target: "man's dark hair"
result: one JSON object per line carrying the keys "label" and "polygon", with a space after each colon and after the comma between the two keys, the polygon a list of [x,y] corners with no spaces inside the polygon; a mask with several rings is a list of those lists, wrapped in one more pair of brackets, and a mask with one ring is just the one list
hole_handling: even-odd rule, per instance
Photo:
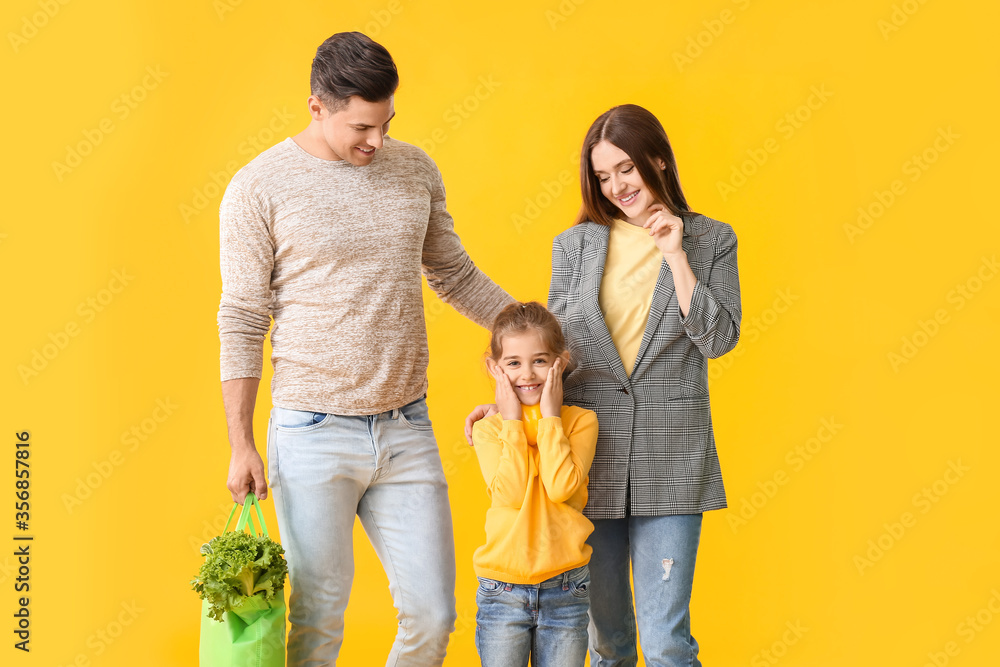
{"label": "man's dark hair", "polygon": [[400,81],[394,61],[386,49],[362,33],[356,32],[336,33],[321,44],[312,63],[311,78],[311,93],[318,96],[331,113],[347,104],[349,98],[356,95],[369,102],[381,102],[393,95]]}

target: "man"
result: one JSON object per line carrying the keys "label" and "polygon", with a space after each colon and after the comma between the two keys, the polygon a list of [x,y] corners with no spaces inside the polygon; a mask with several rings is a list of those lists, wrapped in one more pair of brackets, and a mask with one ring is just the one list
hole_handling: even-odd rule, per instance
{"label": "man", "polygon": [[441,665],[455,618],[455,558],[446,484],[425,403],[428,355],[420,281],[422,271],[434,292],[472,320],[486,327],[511,298],[473,265],[454,231],[439,170],[422,150],[387,136],[399,75],[386,49],[359,33],[337,33],[320,45],[312,66],[309,127],[265,151],[238,172],[227,189],[220,208],[222,295],[219,312],[222,387],[232,453],[227,486],[238,503],[251,491],[266,499],[268,484],[252,431],[252,418],[262,365],[262,346],[272,318],[273,403],[267,441],[269,477],[290,574],[288,665],[334,665],[343,639],[343,617],[353,576],[352,526],[358,515],[387,573],[400,625],[387,665]]}

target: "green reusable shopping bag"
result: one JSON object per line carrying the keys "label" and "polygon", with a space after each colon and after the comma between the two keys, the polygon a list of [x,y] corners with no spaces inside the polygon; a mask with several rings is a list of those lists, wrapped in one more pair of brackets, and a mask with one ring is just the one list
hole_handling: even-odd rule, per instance
{"label": "green reusable shopping bag", "polygon": [[[200,645],[199,658],[201,667],[285,667],[285,624],[286,608],[283,589],[281,596],[267,602],[259,595],[247,597],[242,604],[225,613],[225,622],[219,622],[209,616],[210,603],[206,600],[202,602]],[[257,499],[253,493],[248,493],[235,530],[240,531],[249,526],[252,533],[256,533],[251,514],[251,506],[256,510],[262,535],[269,536]],[[222,532],[226,531],[239,504],[236,503]]]}

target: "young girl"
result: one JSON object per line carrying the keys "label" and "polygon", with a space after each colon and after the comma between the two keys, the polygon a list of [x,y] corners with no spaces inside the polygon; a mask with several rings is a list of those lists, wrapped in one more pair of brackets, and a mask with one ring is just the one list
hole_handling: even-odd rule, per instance
{"label": "young girl", "polygon": [[[691,631],[690,600],[704,512],[726,507],[726,498],[714,436],[708,387],[707,360],[728,353],[738,343],[742,313],[735,232],[730,225],[691,211],[681,187],[674,154],[663,126],[650,111],[634,105],[620,105],[599,116],[587,132],[581,152],[582,210],[574,226],[558,235],[553,244],[552,276],[548,302],[575,354],[573,371],[565,377],[565,402],[594,409],[601,422],[585,515],[595,524],[589,539],[594,584],[591,591],[591,666],[637,664],[639,637],[645,665],[660,667],[699,667],[699,646]],[[493,406],[479,406],[468,418],[469,423],[489,413]]]}
{"label": "young girl", "polygon": [[569,358],[559,321],[538,302],[513,303],[500,312],[494,323],[487,365],[496,382],[496,403],[499,413],[475,423],[472,437],[491,501],[486,520],[486,543],[474,552],[473,566],[479,579],[476,645],[484,667],[526,667],[530,656],[533,667],[583,667],[587,649],[591,547],[585,543],[594,526],[581,512],[587,500],[588,473],[595,451],[598,428],[595,412],[562,404],[562,374]]}

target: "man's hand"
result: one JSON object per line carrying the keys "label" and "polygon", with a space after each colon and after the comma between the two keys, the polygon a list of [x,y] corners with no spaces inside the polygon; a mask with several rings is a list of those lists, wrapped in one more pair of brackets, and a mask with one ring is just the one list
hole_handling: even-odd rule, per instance
{"label": "man's hand", "polygon": [[484,404],[476,406],[468,416],[465,423],[465,433],[468,444],[473,446],[472,433],[474,424],[478,421],[498,413],[499,411],[496,404]]}
{"label": "man's hand", "polygon": [[263,462],[255,446],[253,435],[253,411],[259,383],[259,378],[239,378],[222,381],[222,392],[231,449],[231,458],[227,482],[227,486],[235,502],[242,504],[248,492],[253,491],[261,501],[267,497],[267,484]]}
{"label": "man's hand", "polygon": [[227,487],[236,503],[243,504],[248,492],[252,492],[261,500],[266,499],[268,489],[263,462],[261,457],[255,448],[234,448],[231,457],[227,482]]}

